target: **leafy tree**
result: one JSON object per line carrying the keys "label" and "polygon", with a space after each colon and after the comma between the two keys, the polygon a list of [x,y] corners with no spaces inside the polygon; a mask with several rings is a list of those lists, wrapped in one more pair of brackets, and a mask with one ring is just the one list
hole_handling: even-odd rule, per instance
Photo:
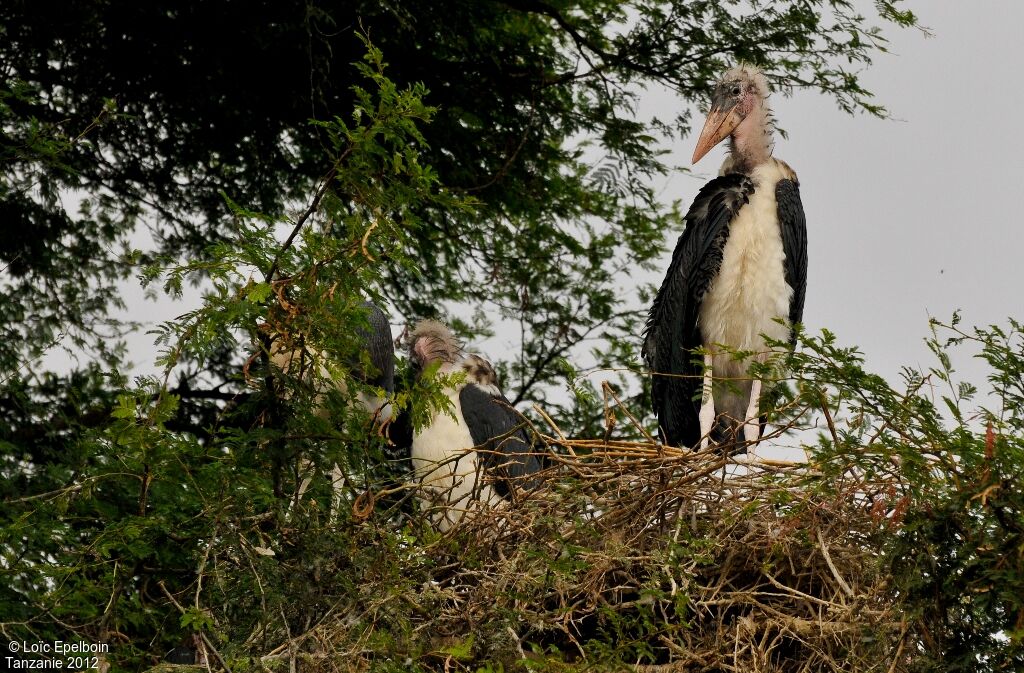
{"label": "leafy tree", "polygon": [[[141,3],[110,1],[61,5],[17,0],[0,8],[4,135],[3,250],[6,278],[4,362],[24,361],[55,341],[98,347],[111,343],[110,309],[120,301],[112,284],[135,268],[122,249],[139,247],[139,228],[147,229],[156,252],[182,259],[204,259],[211,243],[231,239],[233,218],[224,194],[245,208],[275,216],[295,207],[330,168],[324,157],[332,142],[326,127],[308,122],[347,115],[355,102],[351,64],[362,52],[353,32],[360,26],[387,55],[395,82],[422,82],[438,112],[424,130],[423,160],[454,193],[474,197],[476,209],[452,212],[425,204],[420,218],[428,224],[405,241],[402,253],[417,260],[415,267],[383,264],[372,286],[388,298],[393,317],[411,319],[455,312],[474,317],[457,325],[464,336],[519,334],[518,349],[499,363],[514,402],[541,400],[560,374],[557,364],[563,358],[619,367],[633,355],[644,311],[633,300],[634,270],[649,268],[680,221],[675,211],[655,200],[650,179],[664,171],[660,141],[689,131],[689,103],[703,100],[709,83],[730,63],[740,59],[760,64],[779,86],[816,88],[834,97],[842,109],[884,114],[852,72],[886,47],[883,33],[846,1],[724,3],[692,0],[572,3],[467,1],[380,3],[261,2]],[[649,121],[635,117],[637,95],[650,86],[667,86],[678,95],[678,114]],[[916,20],[894,0],[875,3],[878,20],[905,27]],[[63,193],[83,198],[78,214]],[[222,380],[237,360],[217,370]]]}
{"label": "leafy tree", "polygon": [[[149,265],[144,276],[173,294],[197,276],[209,284],[203,307],[159,328],[166,377],[141,380],[129,387],[123,380],[107,381],[97,367],[70,380],[76,398],[98,406],[96,418],[88,420],[92,409],[67,410],[43,393],[61,384],[33,390],[19,377],[5,388],[4,507],[0,527],[5,585],[0,611],[6,636],[28,641],[79,638],[96,643],[122,642],[111,662],[123,671],[152,663],[190,632],[221,635],[241,642],[267,628],[304,628],[328,612],[335,590],[319,591],[318,582],[347,568],[368,573],[380,545],[398,546],[402,535],[360,541],[349,524],[373,513],[374,491],[387,477],[384,440],[370,431],[365,412],[350,403],[362,385],[340,363],[358,362],[358,329],[366,314],[360,303],[383,258],[411,266],[401,254],[409,236],[423,225],[417,213],[430,206],[454,213],[471,205],[438,186],[435,172],[420,162],[421,125],[435,112],[422,103],[422,85],[400,89],[384,76],[381,53],[370,45],[359,70],[369,88],[357,87],[354,114],[320,124],[331,141],[329,170],[306,210],[287,222],[234,207],[235,231],[232,240],[212,244],[203,258],[179,264],[168,256]],[[235,348],[243,334],[255,355],[223,393],[224,408],[213,416],[185,404],[192,391],[187,375],[171,390],[167,379],[182,361],[202,369]],[[292,334],[302,334],[315,358],[330,353],[332,379],[348,381],[347,387],[326,386],[319,365],[311,378],[271,367],[269,353]],[[339,502],[323,475],[340,463],[349,497]],[[19,442],[35,447],[36,453],[19,453]],[[364,542],[371,547],[362,556],[352,548]],[[298,485],[307,479],[314,484],[308,495]],[[226,608],[212,614],[206,600]],[[369,497],[368,512],[356,497]],[[102,382],[120,391],[110,395]]]}
{"label": "leafy tree", "polygon": [[[522,327],[522,351],[501,364],[517,401],[536,400],[564,374],[578,393],[572,409],[546,405],[561,426],[591,447],[642,436],[641,406],[580,384],[572,364],[598,338],[594,362],[619,367],[634,361],[639,315],[622,295],[630,269],[652,262],[676,213],[655,203],[646,179],[658,172],[658,135],[683,132],[688,119],[641,123],[630,118],[638,88],[660,81],[695,99],[725,61],[740,56],[764,64],[778,81],[821,87],[846,108],[882,113],[833,57],[865,62],[883,42],[845,3],[755,3],[752,15],[717,3],[552,5],[528,2],[357,7],[199,5],[187,8],[94,3],[46,13],[35,2],[4,5],[3,182],[6,278],[5,339],[0,345],[0,628],[7,638],[112,642],[115,670],[145,669],[173,645],[199,637],[216,664],[243,665],[288,643],[260,665],[285,666],[313,639],[341,643],[377,671],[522,666],[506,641],[509,630],[536,646],[536,667],[658,662],[678,652],[698,616],[682,572],[725,564],[715,524],[735,533],[756,520],[748,504],[669,537],[664,527],[684,528],[671,489],[712,474],[662,460],[657,446],[634,441],[636,475],[665,488],[643,503],[662,503],[640,554],[600,528],[602,520],[637,519],[635,476],[602,468],[592,482],[561,472],[556,512],[534,511],[529,537],[506,549],[487,537],[436,536],[411,512],[399,465],[388,463],[389,446],[347,401],[360,389],[346,368],[357,358],[362,299],[388,300],[395,313],[411,318],[462,307],[474,320],[458,325],[467,337],[516,323]],[[930,340],[939,364],[927,372],[907,371],[904,391],[863,370],[860,355],[831,336],[805,337],[787,363],[799,385],[778,401],[787,428],[819,409],[826,427],[812,451],[815,469],[793,481],[767,480],[757,513],[788,524],[794,549],[824,556],[798,524],[824,518],[831,503],[852,518],[847,546],[864,581],[886,578],[872,597],[900,616],[895,628],[858,640],[857,656],[880,656],[894,670],[1014,670],[1022,665],[1024,505],[1020,487],[1024,355],[1019,324],[966,331],[954,321]],[[195,281],[207,288],[203,308],[160,326],[164,378],[124,381],[107,311],[117,303],[118,260],[173,295]],[[948,347],[973,344],[990,367],[995,408],[971,408],[974,389],[955,383]],[[272,348],[299,335],[347,388],[278,371],[269,362]],[[63,334],[99,358],[64,376],[36,372],[35,359]],[[438,622],[470,590],[501,577],[502,564],[531,569],[456,624]],[[436,385],[429,381],[395,401],[420,411],[438,406]],[[152,227],[154,249],[121,254],[139,223]],[[769,542],[761,573],[793,559]],[[626,494],[596,517],[588,497]],[[336,494],[325,474],[337,462],[347,480]],[[911,25],[913,17],[876,3],[884,19]],[[71,190],[84,199],[76,216],[64,205]],[[576,616],[588,632],[555,631]],[[616,593],[592,592],[601,571]],[[359,17],[373,44],[352,37]]]}

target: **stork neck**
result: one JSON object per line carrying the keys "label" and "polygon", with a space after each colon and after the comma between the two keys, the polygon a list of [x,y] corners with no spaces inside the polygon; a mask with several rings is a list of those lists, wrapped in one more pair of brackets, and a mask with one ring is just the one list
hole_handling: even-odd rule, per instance
{"label": "stork neck", "polygon": [[730,137],[730,171],[748,174],[759,165],[766,162],[771,158],[774,145],[773,133],[774,126],[769,108],[763,102],[753,109],[735,129]]}

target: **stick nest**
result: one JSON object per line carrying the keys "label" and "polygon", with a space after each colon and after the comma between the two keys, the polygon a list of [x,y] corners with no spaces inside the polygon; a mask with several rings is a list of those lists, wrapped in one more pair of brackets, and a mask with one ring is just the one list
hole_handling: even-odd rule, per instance
{"label": "stick nest", "polygon": [[[397,592],[385,579],[363,578],[359,597],[339,601],[339,607],[301,635],[295,635],[259,661],[270,669],[304,658],[302,671],[377,670],[583,670],[805,672],[907,670],[908,657],[901,654],[906,633],[880,567],[877,536],[885,534],[886,522],[854,489],[824,479],[805,465],[675,450],[653,442],[577,440],[541,435],[552,453],[542,486],[507,507],[475,512],[442,536],[432,532],[414,515],[404,525],[418,531],[409,552],[422,562],[410,590]],[[393,527],[396,519],[375,516],[357,525]]]}

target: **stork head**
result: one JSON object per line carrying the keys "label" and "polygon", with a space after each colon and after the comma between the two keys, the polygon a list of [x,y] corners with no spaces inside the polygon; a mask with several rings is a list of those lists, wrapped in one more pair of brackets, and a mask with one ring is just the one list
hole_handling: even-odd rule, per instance
{"label": "stork head", "polygon": [[417,324],[410,337],[410,358],[415,367],[420,371],[433,362],[440,362],[442,367],[455,364],[462,358],[462,349],[459,343],[448,327],[437,321],[431,320],[423,320]]}
{"label": "stork head", "polygon": [[769,92],[767,81],[757,68],[747,65],[740,65],[727,71],[714,89],[709,112],[693,155],[692,162],[696,163],[721,141],[732,135],[756,136],[758,131],[768,136],[768,153],[770,157],[770,120],[765,102]]}

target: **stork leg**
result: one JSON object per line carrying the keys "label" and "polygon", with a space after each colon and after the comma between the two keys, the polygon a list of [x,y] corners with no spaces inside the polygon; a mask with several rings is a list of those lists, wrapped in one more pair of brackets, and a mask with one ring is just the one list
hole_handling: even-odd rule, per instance
{"label": "stork leg", "polygon": [[744,439],[751,445],[756,444],[760,438],[760,422],[759,399],[761,393],[762,383],[760,379],[755,377],[752,382],[748,407],[745,416],[744,429]]}
{"label": "stork leg", "polygon": [[296,508],[301,501],[312,482],[315,472],[315,467],[312,461],[302,457],[299,464],[299,470],[300,480],[293,498],[288,507],[288,515],[290,518],[292,510]]}
{"label": "stork leg", "polygon": [[704,355],[704,368],[701,406],[699,412],[699,418],[701,438],[700,451],[707,449],[710,443],[710,436],[715,418],[715,409],[712,391],[713,356],[709,353]]}
{"label": "stork leg", "polygon": [[344,483],[344,476],[338,464],[334,462],[331,473],[332,498],[329,519],[332,525],[337,522],[343,501]]}
{"label": "stork leg", "polygon": [[300,481],[291,503],[289,506],[289,510],[297,506],[299,502],[303,499],[304,495],[311,483],[314,475],[315,468],[311,460],[303,458],[299,464],[299,471]]}

